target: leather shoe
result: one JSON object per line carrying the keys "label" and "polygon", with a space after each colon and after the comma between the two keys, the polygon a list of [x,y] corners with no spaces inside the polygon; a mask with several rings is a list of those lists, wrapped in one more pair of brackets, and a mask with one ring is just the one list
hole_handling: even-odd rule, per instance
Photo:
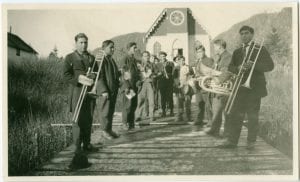
{"label": "leather shoe", "polygon": [[97,152],[99,149],[95,147],[91,144],[90,144],[86,146],[83,146],[83,151],[88,152]]}
{"label": "leather shoe", "polygon": [[104,137],[104,138],[109,140],[113,139],[113,138],[110,133],[106,131],[102,131],[102,137]]}
{"label": "leather shoe", "polygon": [[230,143],[232,142],[225,141],[225,142],[219,145],[217,145],[217,148],[232,149],[237,147],[237,145]]}
{"label": "leather shoe", "polygon": [[112,136],[114,138],[119,138],[119,136],[116,132],[112,131],[109,132],[110,136]]}
{"label": "leather shoe", "polygon": [[214,137],[220,137],[219,133],[217,133],[212,130],[209,130],[205,131],[206,134]]}

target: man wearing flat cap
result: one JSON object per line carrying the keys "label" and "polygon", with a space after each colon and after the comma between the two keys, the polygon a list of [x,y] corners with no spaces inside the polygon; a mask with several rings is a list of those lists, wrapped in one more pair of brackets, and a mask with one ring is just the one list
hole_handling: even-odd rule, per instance
{"label": "man wearing flat cap", "polygon": [[[255,56],[259,53],[256,48],[251,55],[251,50],[255,44],[253,40],[254,33],[254,29],[249,26],[242,26],[239,31],[242,46],[234,51],[232,57],[228,70],[236,74],[241,70],[244,74],[242,81],[233,105],[232,109],[230,113],[227,117],[228,121],[228,137],[226,141],[218,147],[225,148],[234,148],[237,146],[245,116],[247,114],[248,124],[247,149],[253,149],[256,141],[258,129],[258,121],[261,102],[261,98],[267,96],[266,81],[265,77],[264,72],[268,72],[273,70],[274,66],[273,60],[267,50],[263,45],[257,59],[252,76],[251,77],[250,88],[242,86],[244,84],[248,77],[253,65],[253,61],[255,61]],[[246,61],[242,69],[241,67],[244,58]],[[251,59],[248,59],[250,55]]]}
{"label": "man wearing flat cap", "polygon": [[162,51],[158,53],[162,64],[162,66],[159,73],[160,77],[159,82],[159,88],[161,96],[162,118],[166,116],[166,111],[167,105],[170,112],[170,116],[174,116],[173,109],[173,73],[175,65],[174,64],[172,61],[169,61],[166,59],[167,53]]}

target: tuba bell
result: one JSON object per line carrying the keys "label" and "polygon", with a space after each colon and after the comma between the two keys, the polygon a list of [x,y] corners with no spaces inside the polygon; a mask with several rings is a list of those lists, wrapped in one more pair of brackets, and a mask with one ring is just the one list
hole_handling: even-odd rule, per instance
{"label": "tuba bell", "polygon": [[[228,72],[224,72],[218,71],[207,66],[202,63],[200,63],[200,73],[203,75],[195,79],[198,81],[198,85],[205,91],[217,94],[226,95],[230,95],[231,91],[232,91],[234,75],[232,73]],[[219,81],[221,77],[224,81],[222,82],[218,81],[219,78]]]}

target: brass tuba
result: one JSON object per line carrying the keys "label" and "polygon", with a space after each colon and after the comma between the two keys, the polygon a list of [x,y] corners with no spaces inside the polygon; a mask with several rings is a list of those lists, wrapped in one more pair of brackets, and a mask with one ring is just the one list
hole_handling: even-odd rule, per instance
{"label": "brass tuba", "polygon": [[[208,92],[224,95],[230,95],[233,86],[233,82],[234,76],[232,73],[228,72],[224,72],[218,71],[207,66],[202,63],[200,63],[200,72],[202,76],[196,78],[200,87],[204,90]],[[222,77],[224,77],[226,81],[218,83],[217,80],[218,79]]]}

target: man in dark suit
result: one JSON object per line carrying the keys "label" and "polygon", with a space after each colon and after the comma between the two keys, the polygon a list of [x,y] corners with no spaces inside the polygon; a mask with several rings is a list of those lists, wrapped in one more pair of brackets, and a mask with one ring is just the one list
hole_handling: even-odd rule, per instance
{"label": "man in dark suit", "polygon": [[[261,98],[267,96],[266,81],[264,73],[273,70],[274,66],[273,61],[265,47],[262,47],[255,65],[250,84],[250,88],[243,87],[242,85],[239,89],[231,112],[228,116],[228,132],[229,134],[227,140],[222,144],[218,147],[225,148],[232,148],[236,147],[238,142],[244,119],[246,114],[248,119],[248,130],[247,145],[247,149],[253,149],[257,138],[259,113],[260,110]],[[253,64],[254,59],[258,52],[259,51],[255,49],[250,59],[251,61],[247,61],[242,68],[241,67],[243,60],[246,55],[246,60],[249,60],[250,52],[254,45],[254,41],[252,40],[254,35],[254,28],[247,26],[243,26],[239,31],[241,40],[243,44],[240,48],[236,49],[233,53],[232,59],[229,68],[230,72],[237,73],[241,69],[242,72],[244,72],[244,76],[241,83],[244,84],[248,77]]]}
{"label": "man in dark suit", "polygon": [[166,59],[167,53],[162,51],[159,53],[160,59],[160,63],[163,65],[160,67],[159,76],[160,74],[159,83],[159,88],[161,96],[162,117],[165,117],[166,115],[166,108],[170,109],[170,116],[172,116],[174,115],[173,108],[174,107],[173,104],[173,73],[175,65],[174,64],[172,61],[169,61]]}
{"label": "man in dark suit", "polygon": [[123,129],[133,130],[135,127],[135,122],[134,124],[135,116],[135,111],[137,107],[137,99],[138,87],[141,82],[140,81],[140,75],[137,64],[138,61],[135,59],[134,55],[137,50],[137,45],[135,42],[131,42],[127,44],[127,55],[126,55],[122,58],[120,62],[120,66],[122,73],[122,79],[121,88],[120,90],[122,94],[123,100],[122,115]]}
{"label": "man in dark suit", "polygon": [[[200,87],[198,82],[196,81],[195,85],[196,87],[196,102],[198,106],[198,110],[197,119],[194,124],[202,126],[204,123],[204,119],[205,113],[208,120],[209,121],[211,120],[212,114],[211,94],[209,92],[205,91],[201,88]],[[210,68],[213,68],[214,63],[213,59],[208,57],[205,53],[205,47],[201,45],[197,47],[196,46],[196,51],[197,59],[195,65],[193,66],[195,69],[195,75],[196,77],[205,76],[203,72],[201,70],[201,66],[204,65]]]}
{"label": "man in dark suit", "polygon": [[116,63],[112,56],[114,52],[114,42],[110,40],[107,40],[102,43],[102,49],[104,50],[105,54],[102,65],[97,86],[97,91],[100,96],[99,101],[99,105],[101,121],[102,136],[108,139],[117,138],[120,136],[112,130],[113,114],[114,114],[117,97],[118,93],[120,72],[119,71]]}
{"label": "man in dark suit", "polygon": [[[232,58],[232,56],[226,49],[226,43],[223,39],[218,39],[214,41],[214,49],[216,53],[216,58],[214,64],[214,69],[218,71],[222,72],[222,74],[215,77],[214,76],[214,80],[217,84],[221,84],[228,73],[228,68]],[[228,96],[223,95],[219,94],[211,94],[213,95],[212,100],[212,114],[213,112],[211,126],[206,132],[207,134],[218,137],[219,135],[220,128],[222,124],[222,118],[223,112]],[[227,130],[227,126],[226,117],[225,119],[224,134],[226,135]]]}
{"label": "man in dark suit", "polygon": [[[75,36],[76,50],[72,53],[68,54],[65,59],[64,64],[63,71],[65,80],[70,84],[70,112],[74,112],[76,106],[82,89],[83,85],[89,86],[93,86],[95,76],[94,74],[86,75],[89,68],[91,68],[95,61],[95,57],[87,52],[88,40],[87,35],[80,33]],[[84,100],[79,114],[77,122],[73,122],[73,141],[75,145],[75,153],[80,153],[82,150],[90,152],[92,151],[96,151],[97,149],[91,145],[90,140],[91,134],[91,130],[93,118],[93,114],[95,106],[95,98],[91,97],[87,95]],[[82,82],[78,77],[84,78],[85,82]],[[97,64],[94,68],[97,70]],[[92,88],[88,87],[88,91]],[[83,143],[83,148],[80,147]]]}

